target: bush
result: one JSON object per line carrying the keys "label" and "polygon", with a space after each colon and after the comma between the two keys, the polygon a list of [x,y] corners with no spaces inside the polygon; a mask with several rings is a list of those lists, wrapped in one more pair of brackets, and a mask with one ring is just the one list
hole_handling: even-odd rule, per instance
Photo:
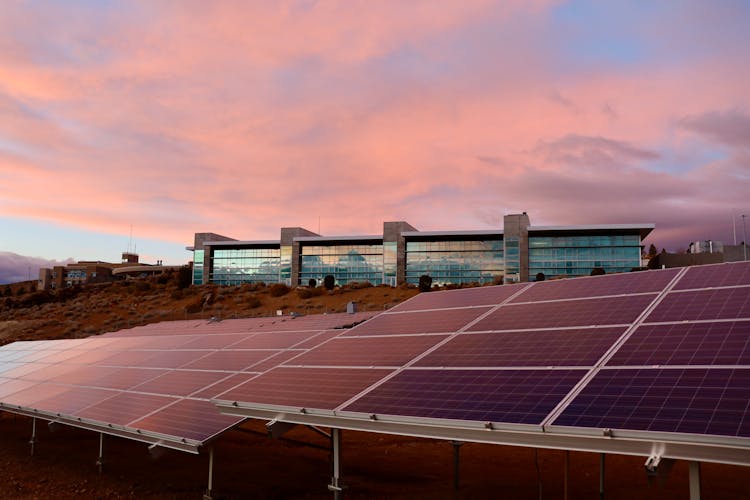
{"label": "bush", "polygon": [[604,275],[607,273],[606,272],[603,268],[599,267],[594,267],[596,268],[593,268],[590,274],[590,276]]}
{"label": "bush", "polygon": [[426,275],[421,275],[419,279],[419,283],[418,287],[420,292],[428,292],[431,290],[432,286],[432,279],[429,275],[425,274]]}
{"label": "bush", "polygon": [[308,282],[308,287],[310,288],[314,288],[317,286],[317,282],[314,278],[310,278]]}
{"label": "bush", "polygon": [[170,296],[172,300],[179,300],[183,298],[184,294],[182,290],[180,289],[176,289],[171,292]]}
{"label": "bush", "polygon": [[183,289],[189,287],[192,283],[192,269],[187,266],[183,266],[178,270],[176,278],[176,282],[179,289]]}
{"label": "bush", "polygon": [[261,302],[257,297],[253,296],[249,298],[248,298],[246,302],[246,306],[251,309],[259,307],[263,304]]}
{"label": "bush", "polygon": [[352,281],[354,282],[349,282],[345,287],[354,290],[360,289],[369,288],[373,286],[369,281],[362,281],[360,282],[356,281]]}
{"label": "bush", "polygon": [[290,292],[290,288],[284,284],[280,283],[274,283],[269,288],[269,292],[272,297],[280,297],[285,295]]}
{"label": "bush", "polygon": [[298,298],[304,299],[308,299],[314,297],[323,295],[325,292],[325,288],[301,288],[297,289]]}
{"label": "bush", "polygon": [[324,277],[323,284],[325,288],[329,291],[333,290],[335,286],[335,278],[334,276],[329,274]]}
{"label": "bush", "polygon": [[535,277],[536,281],[545,281],[546,278],[544,273],[540,272],[538,273],[537,273]]}

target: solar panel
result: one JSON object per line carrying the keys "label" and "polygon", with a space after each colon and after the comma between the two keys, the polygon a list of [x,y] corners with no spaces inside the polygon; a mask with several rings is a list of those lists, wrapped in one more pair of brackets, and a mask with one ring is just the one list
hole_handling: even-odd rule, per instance
{"label": "solar panel", "polygon": [[171,371],[142,383],[132,388],[135,391],[177,396],[187,396],[219,381],[226,378],[227,374],[223,372],[209,371],[183,370]]}
{"label": "solar panel", "polygon": [[512,300],[511,303],[533,302],[562,299],[567,299],[638,293],[659,292],[665,288],[681,269],[676,268],[662,271],[655,271],[595,276],[585,279],[569,279],[535,283],[534,285]]}
{"label": "solar panel", "polygon": [[165,396],[122,392],[117,393],[106,399],[83,409],[76,413],[79,417],[124,426],[131,422],[151,413],[176,401],[175,399]]}
{"label": "solar panel", "polygon": [[235,371],[240,371],[248,369],[257,363],[277,353],[277,351],[269,350],[226,350],[212,352],[207,354],[203,357],[191,363],[184,365],[183,368],[188,369],[218,370]]}
{"label": "solar panel", "polygon": [[[446,367],[505,367],[528,366],[593,366],[625,331],[624,326],[613,328],[598,328],[555,330],[543,330],[516,332],[496,332],[458,335],[442,346],[417,362],[415,366]],[[315,355],[316,351],[307,355]]]}
{"label": "solar panel", "polygon": [[731,321],[727,322],[697,323],[686,323],[651,325],[641,325],[617,351],[607,365],[640,365],[644,366],[655,365],[750,365],[750,321]]}
{"label": "solar panel", "polygon": [[[229,426],[237,424],[242,418],[221,416],[208,399],[244,383],[287,360],[306,352],[304,348],[288,349],[296,344],[315,346],[341,334],[346,330],[303,330],[314,325],[340,325],[355,318],[369,317],[369,315],[331,315],[320,319],[294,321],[296,332],[289,328],[287,318],[256,318],[251,321],[181,322],[177,325],[162,324],[130,330],[125,334],[74,340],[15,343],[0,349],[0,373],[10,373],[0,379],[0,404],[5,409],[99,430],[189,451],[195,451],[196,447]],[[283,325],[278,333],[273,331],[274,325]],[[254,372],[240,373],[250,367]]]}
{"label": "solar panel", "polygon": [[175,435],[198,441],[204,441],[236,425],[239,420],[235,417],[217,414],[215,406],[207,401],[191,399],[181,399],[173,404],[128,424],[128,426],[136,429],[145,430],[165,435]]}
{"label": "solar panel", "polygon": [[334,365],[345,366],[401,366],[438,343],[448,338],[446,335],[418,335],[412,336],[396,337],[392,336],[384,337],[344,337],[333,340],[317,349],[305,353],[291,361],[287,364],[314,366],[330,366]]}
{"label": "solar panel", "polygon": [[628,324],[634,321],[657,296],[654,294],[558,301],[511,305],[504,305],[471,327],[469,331],[507,330],[526,329],[543,329],[580,326],[613,325]]}
{"label": "solar panel", "polygon": [[73,414],[88,407],[101,402],[115,394],[111,390],[83,387],[68,387],[47,385],[48,388],[54,388],[57,392],[46,397],[35,401],[33,405],[46,410],[44,411],[63,414]]}
{"label": "solar panel", "polygon": [[428,311],[397,313],[388,313],[382,314],[348,331],[344,336],[365,335],[383,335],[406,334],[437,333],[455,332],[488,311],[490,307],[475,307],[477,308],[448,309],[433,311]]}
{"label": "solar panel", "polygon": [[587,370],[405,370],[346,407],[345,411],[430,418],[510,423],[539,424],[581,378]]}
{"label": "solar panel", "polygon": [[747,410],[750,399],[750,369],[707,369],[703,368],[669,369],[642,368],[638,369],[602,369],[554,422],[555,426],[566,426],[587,427],[750,437],[750,415]]}
{"label": "solar panel", "polygon": [[230,391],[219,396],[220,399],[235,401],[252,401],[270,405],[290,406],[301,408],[315,408],[332,410],[391,372],[385,369],[361,369],[293,368],[279,367],[255,378]]}
{"label": "solar panel", "polygon": [[407,311],[463,307],[472,306],[495,305],[502,302],[527,285],[521,284],[519,285],[493,286],[446,291],[441,291],[426,293],[421,293],[406,301],[394,307],[390,311],[402,312]]}
{"label": "solar panel", "polygon": [[740,285],[750,285],[750,266],[743,262],[737,262],[733,263],[728,263],[700,266],[695,266],[688,268],[686,273],[675,286],[675,290],[715,287],[720,287]]}
{"label": "solar panel", "polygon": [[664,322],[694,320],[735,319],[744,318],[750,318],[750,287],[740,287],[669,293],[648,317],[646,322]]}

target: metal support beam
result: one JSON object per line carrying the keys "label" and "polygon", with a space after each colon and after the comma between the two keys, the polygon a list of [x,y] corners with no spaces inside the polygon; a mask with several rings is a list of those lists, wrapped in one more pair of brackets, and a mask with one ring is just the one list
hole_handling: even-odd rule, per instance
{"label": "metal support beam", "polygon": [[333,471],[332,482],[328,485],[328,489],[334,493],[334,500],[340,500],[342,496],[342,486],[340,477],[341,445],[341,430],[333,427],[331,431],[332,439]]}
{"label": "metal support beam", "polygon": [[29,442],[30,446],[30,455],[33,456],[34,454],[34,450],[36,439],[36,417],[32,417],[32,434]]}
{"label": "metal support beam", "polygon": [[96,464],[97,465],[99,474],[103,473],[102,472],[104,463],[103,458],[103,443],[104,435],[103,433],[99,433],[100,437],[99,444],[99,453],[98,458]]}
{"label": "metal support beam", "polygon": [[208,482],[207,489],[203,496],[203,500],[212,500],[213,478],[214,449],[212,445],[209,449],[209,455],[208,478]]}
{"label": "metal support beam", "polygon": [[564,455],[564,487],[563,496],[564,500],[568,500],[569,496],[568,492],[569,488],[570,453],[569,450],[565,450]]}
{"label": "metal support beam", "polygon": [[604,500],[604,489],[605,467],[605,454],[601,452],[600,457],[600,464],[599,487],[599,496],[600,500]]}
{"label": "metal support beam", "polygon": [[453,447],[454,453],[454,482],[453,486],[455,491],[458,491],[460,486],[460,448],[464,443],[460,441],[450,441]]}
{"label": "metal support beam", "polygon": [[694,461],[689,462],[689,488],[690,500],[700,500],[700,462]]}

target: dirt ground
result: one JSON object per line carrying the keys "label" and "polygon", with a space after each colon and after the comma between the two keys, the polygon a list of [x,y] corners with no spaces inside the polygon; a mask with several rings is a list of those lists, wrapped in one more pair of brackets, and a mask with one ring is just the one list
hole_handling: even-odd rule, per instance
{"label": "dirt ground", "polygon": [[[207,486],[208,453],[197,455],[167,450],[153,457],[145,444],[108,436],[104,440],[104,469],[100,475],[96,464],[99,442],[97,433],[66,427],[51,431],[42,421],[38,422],[34,457],[30,456],[31,418],[3,413],[0,419],[0,497],[32,499],[61,498],[165,498],[170,499],[201,498]],[[461,447],[460,483],[458,491],[453,490],[453,447],[449,442],[359,432],[343,431],[342,452],[345,498],[514,499],[538,499],[540,478],[542,497],[546,499],[564,498],[564,451],[538,450],[539,476],[536,469],[533,449],[468,443]],[[298,427],[286,435],[287,440],[275,440],[265,436],[263,422],[249,421],[241,429],[227,432],[213,443],[215,454],[213,498],[243,499],[332,498],[326,487],[330,480],[330,454],[327,448],[327,439],[304,427]],[[688,463],[676,462],[668,478],[656,478],[649,482],[643,467],[644,458],[608,455],[606,459],[605,499],[683,499],[688,497]],[[701,465],[702,499],[750,499],[750,473],[743,467],[705,463]],[[569,499],[598,498],[599,454],[570,452]]]}

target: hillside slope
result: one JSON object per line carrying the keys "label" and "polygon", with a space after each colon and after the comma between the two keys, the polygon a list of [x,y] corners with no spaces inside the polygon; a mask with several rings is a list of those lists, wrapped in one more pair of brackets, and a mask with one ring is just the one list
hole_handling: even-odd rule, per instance
{"label": "hillside slope", "polygon": [[365,287],[342,287],[329,292],[323,288],[311,289],[307,288],[291,289],[282,285],[247,285],[222,287],[210,285],[179,287],[178,276],[163,276],[148,280],[128,281],[90,285],[65,289],[56,293],[34,292],[0,298],[0,345],[19,340],[78,338],[160,321],[217,317],[222,318],[238,318],[276,315],[279,310],[284,314],[317,314],[329,312],[345,312],[347,302],[355,301],[359,311],[384,310],[417,294],[417,288]]}

